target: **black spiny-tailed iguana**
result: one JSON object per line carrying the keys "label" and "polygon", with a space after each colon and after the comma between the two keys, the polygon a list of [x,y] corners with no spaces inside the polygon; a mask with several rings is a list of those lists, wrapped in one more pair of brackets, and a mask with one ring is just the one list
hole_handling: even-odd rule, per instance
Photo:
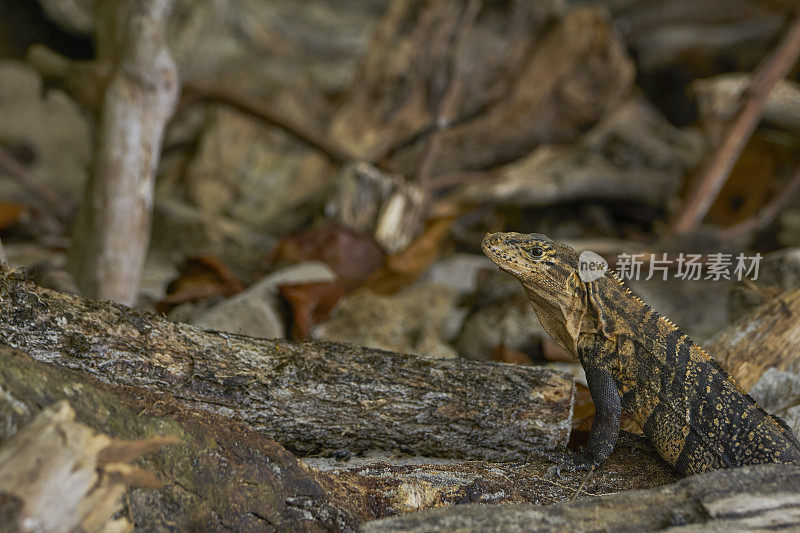
{"label": "black spiny-tailed iguana", "polygon": [[485,236],[482,245],[484,253],[496,264],[521,282],[545,331],[582,364],[596,409],[585,461],[573,466],[590,467],[605,462],[618,438],[621,407],[625,409],[638,424],[661,456],[682,474],[695,474],[717,469],[757,463],[800,463],[800,443],[783,421],[766,413],[741,389],[701,347],[684,334],[668,319],[660,315],[628,290],[617,276],[610,271],[594,281],[584,282],[579,275],[579,256],[572,248],[539,234],[497,233]]}

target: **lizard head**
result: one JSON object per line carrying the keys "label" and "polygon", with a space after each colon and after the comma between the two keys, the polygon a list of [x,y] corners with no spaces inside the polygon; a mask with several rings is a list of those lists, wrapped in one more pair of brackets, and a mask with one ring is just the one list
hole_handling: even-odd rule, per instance
{"label": "lizard head", "polygon": [[541,234],[492,233],[486,235],[482,243],[483,253],[502,270],[510,274],[521,282],[545,331],[570,353],[577,356],[577,342],[586,308],[586,291],[578,272],[579,256],[573,249]]}

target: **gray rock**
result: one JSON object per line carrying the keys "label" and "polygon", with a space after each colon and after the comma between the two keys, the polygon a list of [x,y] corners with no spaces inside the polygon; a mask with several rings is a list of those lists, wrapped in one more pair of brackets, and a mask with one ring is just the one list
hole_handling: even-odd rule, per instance
{"label": "gray rock", "polygon": [[751,389],[750,394],[764,409],[779,416],[786,422],[796,435],[800,438],[800,369],[782,371],[775,368],[769,368],[761,377]]}
{"label": "gray rock", "polygon": [[277,338],[285,336],[285,327],[278,310],[278,286],[284,284],[295,284],[336,280],[336,275],[325,263],[309,262],[292,266],[272,273],[237,295],[221,302],[199,315],[190,318],[190,323],[210,329],[242,334],[262,338]]}
{"label": "gray rock", "polygon": [[501,343],[510,348],[524,351],[538,344],[545,333],[528,300],[518,282],[516,282],[516,292],[509,298],[501,300],[479,309],[470,315],[465,322],[455,342],[458,352],[464,357],[475,360],[490,361],[493,350]]}
{"label": "gray rock", "polygon": [[698,133],[675,128],[653,108],[638,98],[632,98],[607,115],[576,144],[543,144],[528,155],[497,170],[497,179],[469,184],[461,189],[460,196],[468,201],[487,201],[520,206],[542,206],[561,201],[574,201],[581,198],[632,201],[654,206],[665,207],[668,200],[674,196],[686,172],[700,162],[704,151],[703,139]]}
{"label": "gray rock", "polygon": [[[43,92],[42,81],[38,73],[26,64],[18,61],[0,60],[0,142],[5,148],[21,154],[21,162],[32,174],[36,180],[64,198],[69,203],[77,202],[82,195],[92,157],[92,142],[89,120],[63,91],[53,89]],[[4,171],[0,169],[0,196],[7,201],[30,203],[29,193],[18,186],[16,182],[5,177]]]}
{"label": "gray rock", "polygon": [[165,194],[158,194],[154,206],[151,252],[163,254],[176,264],[185,259],[186,256],[210,253],[224,261],[241,279],[250,279],[260,266],[264,258],[273,247],[275,241],[272,237],[256,230],[243,223],[224,216],[208,213]]}
{"label": "gray rock", "polygon": [[452,288],[462,294],[469,294],[474,293],[478,285],[478,276],[481,271],[488,270],[496,270],[496,266],[487,258],[482,255],[461,253],[457,253],[434,263],[425,274],[423,281],[434,283]]}
{"label": "gray rock", "polygon": [[271,128],[241,113],[217,106],[211,111],[197,150],[180,181],[190,202],[206,213],[225,216],[254,228],[268,228],[273,235],[293,228],[310,217],[322,203],[327,185],[333,177],[333,171],[329,163],[323,156],[276,128]]}
{"label": "gray rock", "polygon": [[402,352],[442,358],[455,357],[457,353],[448,342],[460,328],[465,312],[456,307],[458,293],[447,287],[431,283],[424,283],[409,287],[396,294],[384,295],[367,292],[356,292],[345,297],[329,319],[315,328],[313,335],[315,339],[344,342]]}

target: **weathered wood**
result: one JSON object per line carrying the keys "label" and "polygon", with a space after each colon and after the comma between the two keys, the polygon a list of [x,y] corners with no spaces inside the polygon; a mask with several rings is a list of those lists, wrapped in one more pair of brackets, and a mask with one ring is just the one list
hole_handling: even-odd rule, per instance
{"label": "weathered wood", "polygon": [[[159,484],[152,476],[122,460],[102,460],[114,443],[110,438],[74,421],[74,412],[66,401],[61,401],[39,413],[32,421],[0,446],[0,498],[19,502],[8,516],[0,517],[0,529],[7,527],[23,531],[71,532],[76,530],[87,531],[123,532],[132,530],[133,524],[124,517],[114,517],[122,508],[121,498],[127,482],[142,478]],[[135,448],[137,444],[128,445],[129,450]],[[134,452],[134,457],[142,454]]]}
{"label": "weathered wood", "polygon": [[[4,445],[44,408],[58,401],[67,400],[75,413],[75,419],[96,431],[117,439],[138,440],[155,436],[172,437],[181,442],[148,454],[138,461],[138,466],[157,477],[164,484],[159,488],[129,488],[125,491],[123,515],[138,527],[146,530],[215,531],[225,530],[250,531],[278,530],[289,531],[347,530],[374,514],[360,514],[369,505],[356,495],[343,495],[329,477],[305,466],[276,442],[242,425],[216,415],[187,409],[167,394],[157,395],[140,389],[109,386],[75,372],[38,362],[23,354],[0,344],[0,446]],[[0,484],[0,527],[4,516],[21,504],[19,497],[3,500],[7,489]]]}
{"label": "weathered wood", "polygon": [[730,470],[722,470],[688,478],[667,486],[643,491],[632,491],[604,497],[543,507],[528,505],[503,506],[469,505],[430,510],[367,523],[359,530],[365,533],[443,531],[475,532],[556,531],[643,531],[647,530],[688,531],[716,531],[720,532],[769,529],[796,529],[800,524],[800,467],[781,465],[758,465]]}
{"label": "weathered wood", "polygon": [[[294,456],[272,440],[251,429],[220,416],[187,408],[168,394],[155,394],[136,388],[107,385],[72,371],[35,361],[26,355],[0,344],[0,449],[27,427],[37,414],[55,403],[68,400],[75,413],[76,421],[115,439],[116,449],[130,450],[142,438],[157,443],[172,438],[181,442],[146,454],[137,465],[163,482],[160,488],[127,488],[122,516],[142,529],[153,530],[168,526],[180,530],[351,530],[362,522],[421,509],[461,503],[552,503],[573,498],[586,473],[565,471],[557,478],[551,470],[558,453],[548,457],[533,452],[526,463],[494,463],[423,458],[367,459],[354,457],[350,463],[318,458],[308,460],[325,471],[299,462]],[[623,439],[609,460],[587,482],[578,497],[583,498],[631,488],[651,487],[671,481],[674,475],[657,455]],[[22,501],[13,494],[5,495],[0,478],[0,524],[7,523],[19,514]],[[122,454],[104,453],[106,463]]]}
{"label": "weathered wood", "polygon": [[800,288],[793,288],[770,300],[722,332],[707,348],[731,375],[745,390],[749,390],[761,377],[767,369],[774,367],[781,370],[795,367],[800,359],[800,328],[798,328],[798,316],[800,316]]}
{"label": "weathered wood", "polygon": [[439,360],[333,343],[266,340],[204,330],[111,304],[59,293],[21,282],[7,274],[0,276],[0,341],[27,352],[35,359],[78,370],[107,383],[140,387],[153,392],[170,392],[185,405],[240,420],[299,454],[325,453],[343,449],[356,453],[376,449],[396,451],[427,456],[500,461],[525,459],[532,450],[565,444],[570,432],[574,384],[567,375],[541,368],[457,360]]}

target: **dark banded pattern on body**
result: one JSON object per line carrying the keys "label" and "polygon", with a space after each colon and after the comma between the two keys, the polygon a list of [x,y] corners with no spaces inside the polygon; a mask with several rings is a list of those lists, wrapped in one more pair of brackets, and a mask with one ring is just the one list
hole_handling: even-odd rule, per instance
{"label": "dark banded pattern on body", "polygon": [[570,248],[541,235],[493,234],[484,238],[483,251],[501,268],[520,280],[544,328],[561,346],[580,360],[586,371],[591,393],[601,419],[596,418],[590,435],[588,464],[598,464],[606,459],[617,437],[619,423],[613,419],[620,405],[634,418],[662,457],[681,473],[693,474],[721,468],[769,462],[800,464],[800,444],[784,422],[761,409],[721,368],[709,355],[667,318],[659,314],[633,293],[613,273],[589,282],[582,281],[577,271],[578,255]]}

